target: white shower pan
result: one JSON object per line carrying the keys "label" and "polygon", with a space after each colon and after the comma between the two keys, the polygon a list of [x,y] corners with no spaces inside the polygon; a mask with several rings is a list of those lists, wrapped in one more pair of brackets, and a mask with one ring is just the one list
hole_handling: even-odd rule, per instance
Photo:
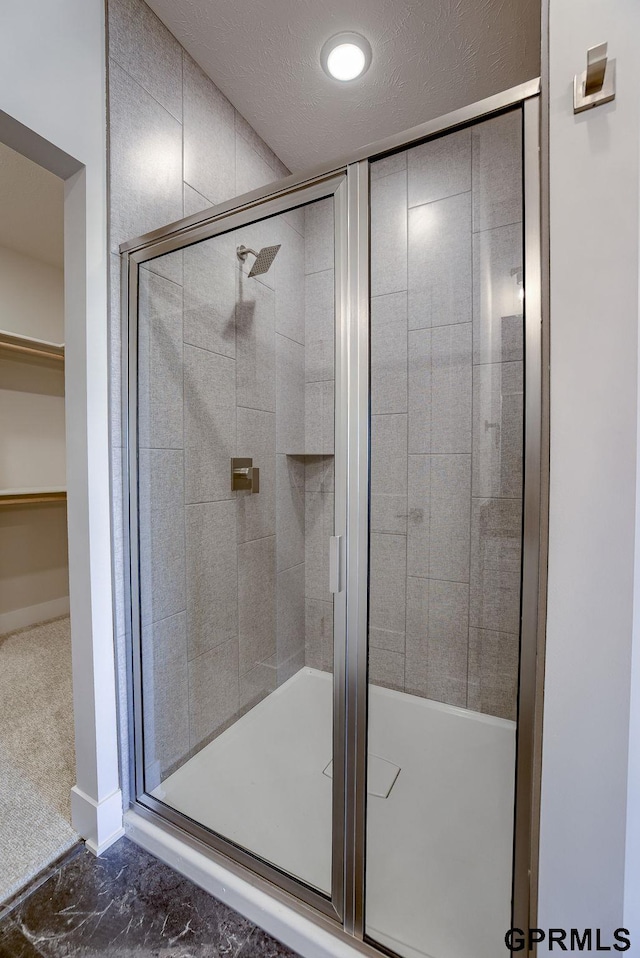
{"label": "white shower pan", "polygon": [[[399,692],[371,686],[369,752],[376,780],[388,765],[399,768],[386,796],[387,782],[371,781],[367,802],[368,823],[366,905],[366,934],[407,958],[493,958],[504,949],[504,936],[510,924],[515,748],[515,723]],[[326,772],[332,756],[332,675],[305,667],[166,779],[150,794],[186,815],[324,892],[330,891],[332,783]]]}

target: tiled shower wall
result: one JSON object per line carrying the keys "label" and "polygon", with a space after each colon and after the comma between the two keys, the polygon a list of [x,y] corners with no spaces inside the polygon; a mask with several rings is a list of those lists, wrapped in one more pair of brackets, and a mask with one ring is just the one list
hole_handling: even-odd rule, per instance
{"label": "tiled shower wall", "polygon": [[455,705],[515,719],[519,634],[523,415],[522,242],[521,157],[521,116],[515,111],[372,164],[371,444],[372,452],[370,612],[370,674],[372,682]]}
{"label": "tiled shower wall", "polygon": [[[140,480],[149,512],[141,518],[156,541],[148,574],[150,603],[142,611],[148,626],[153,623],[155,667],[144,686],[155,719],[147,737],[158,767],[148,766],[152,777],[172,766],[210,734],[214,726],[304,660],[303,626],[289,621],[294,612],[304,621],[304,577],[297,573],[298,597],[286,604],[280,597],[297,576],[288,573],[290,557],[276,555],[276,495],[283,524],[293,477],[276,487],[277,372],[293,353],[295,362],[280,379],[290,394],[279,399],[289,414],[281,417],[281,429],[304,430],[304,215],[296,212],[277,223],[286,243],[270,275],[279,286],[254,285],[256,303],[251,330],[231,345],[223,336],[225,316],[204,324],[201,305],[225,301],[219,287],[213,292],[205,254],[175,254],[151,265],[142,282],[141,303],[159,334],[150,339],[147,356],[158,377],[148,381],[149,421],[141,420]],[[141,0],[110,0],[108,5],[111,294],[110,334],[114,565],[124,791],[128,791],[126,715],[127,672],[123,548],[122,483],[123,442],[120,387],[121,350],[118,247],[121,242],[279,178],[289,172]],[[201,459],[200,431],[206,427],[204,410],[238,434],[243,456],[252,445],[264,472],[259,506],[218,498],[222,472]],[[247,376],[238,376],[238,396],[221,387],[242,355]],[[234,613],[231,551],[238,558],[237,588],[246,590]],[[199,574],[220,575],[218,608]],[[241,675],[239,635],[245,630],[243,683],[225,682],[229,675]],[[234,241],[226,282],[239,284]],[[231,437],[220,441],[226,484]],[[201,406],[183,402],[181,374]],[[204,385],[211,377],[221,375],[217,397]],[[304,568],[304,542],[298,538],[297,566]],[[237,509],[238,536],[231,535],[232,510]],[[219,645],[209,646],[212,620]],[[304,466],[298,469],[298,489],[304,488]],[[265,348],[259,337],[271,337],[271,349]]]}

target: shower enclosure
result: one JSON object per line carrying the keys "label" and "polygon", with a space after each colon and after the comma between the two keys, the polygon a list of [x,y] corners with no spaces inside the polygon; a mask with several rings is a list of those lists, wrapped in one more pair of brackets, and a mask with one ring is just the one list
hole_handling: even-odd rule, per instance
{"label": "shower enclosure", "polygon": [[381,950],[409,958],[496,958],[514,921],[527,928],[532,860],[541,397],[539,269],[538,81],[383,142],[328,170],[287,179],[123,245],[131,577],[133,810],[158,822],[167,822],[282,892],[365,951]]}

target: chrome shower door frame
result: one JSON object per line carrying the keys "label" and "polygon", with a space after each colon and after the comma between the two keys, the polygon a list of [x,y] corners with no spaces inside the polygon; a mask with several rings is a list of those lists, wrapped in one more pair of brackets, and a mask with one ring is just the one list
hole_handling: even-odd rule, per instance
{"label": "chrome shower door frame", "polygon": [[131,782],[139,782],[142,769],[137,528],[136,383],[138,267],[148,260],[253,221],[329,196],[335,195],[335,305],[336,309],[335,452],[335,535],[341,535],[341,591],[335,596],[334,719],[333,877],[330,899],[230,842],[197,825],[148,796],[141,803],[138,792],[132,795],[131,809],[188,842],[207,849],[211,857],[370,957],[388,950],[365,935],[368,648],[369,498],[370,446],[369,423],[369,303],[370,289],[369,162],[510,110],[520,109],[523,120],[524,243],[525,275],[525,440],[520,676],[518,709],[513,876],[512,924],[524,928],[535,926],[535,892],[537,884],[537,823],[540,781],[542,674],[546,572],[543,547],[547,517],[543,492],[547,482],[548,456],[543,419],[547,401],[543,385],[543,318],[547,322],[546,299],[541,277],[541,252],[545,245],[541,230],[540,155],[540,83],[537,79],[364,148],[332,166],[289,177],[121,245],[123,342],[129,344],[130,369],[124,359],[123,382],[128,461],[131,634],[131,650],[134,693],[130,698],[130,728],[136,728],[131,744]]}

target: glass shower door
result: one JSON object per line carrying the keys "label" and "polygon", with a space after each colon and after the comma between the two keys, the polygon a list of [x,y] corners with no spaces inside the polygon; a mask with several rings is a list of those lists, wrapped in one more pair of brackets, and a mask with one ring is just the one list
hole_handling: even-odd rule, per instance
{"label": "glass shower door", "polygon": [[[141,262],[138,277],[137,356],[137,446],[138,496],[142,771],[138,799],[207,833],[301,883],[329,899],[341,890],[341,852],[334,857],[334,809],[344,803],[341,764],[334,782],[334,593],[330,590],[329,547],[336,531],[334,410],[336,390],[336,232],[333,194],[311,203],[221,232]],[[335,597],[336,633],[343,637],[344,596]]]}
{"label": "glass shower door", "polygon": [[365,929],[367,936],[406,958],[494,958],[504,950],[504,936],[511,923],[514,788],[520,621],[523,461],[523,295],[522,112],[515,110],[371,163],[371,420],[369,639],[369,713]]}

